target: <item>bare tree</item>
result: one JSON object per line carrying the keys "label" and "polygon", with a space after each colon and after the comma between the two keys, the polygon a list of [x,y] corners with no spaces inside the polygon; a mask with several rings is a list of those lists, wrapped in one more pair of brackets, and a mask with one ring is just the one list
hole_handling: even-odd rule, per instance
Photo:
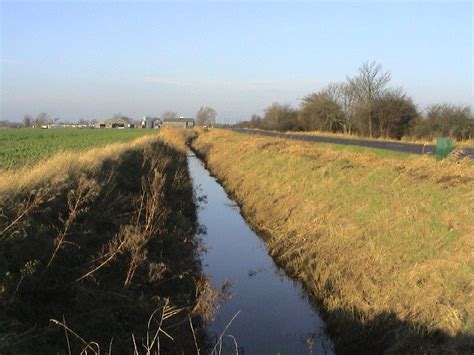
{"label": "bare tree", "polygon": [[342,87],[343,83],[336,83],[332,82],[325,86],[327,87],[320,92],[324,93],[332,100],[339,103],[342,97],[343,93]]}
{"label": "bare tree", "polygon": [[287,131],[291,130],[295,128],[297,124],[297,111],[288,104],[280,104],[275,102],[265,109],[265,114],[263,120],[264,129],[268,129],[282,131]]}
{"label": "bare tree", "polygon": [[300,109],[298,113],[298,118],[299,128],[308,131],[314,130],[334,132],[343,131],[345,117],[340,104],[338,102],[339,94],[339,90],[335,85],[331,85],[330,87],[317,93],[314,93],[303,98]]}
{"label": "bare tree", "polygon": [[171,111],[166,111],[162,114],[162,118],[165,119],[170,119],[179,118],[178,113]]}
{"label": "bare tree", "polygon": [[125,116],[121,113],[115,113],[112,117],[113,121],[114,120],[120,119],[125,121],[129,123],[133,123],[134,122],[132,118]]}
{"label": "bare tree", "polygon": [[87,125],[85,126],[89,125],[89,121],[82,118],[76,123],[79,125]]}
{"label": "bare tree", "polygon": [[336,122],[338,127],[337,131],[342,130],[343,133],[352,133],[354,117],[355,106],[357,98],[355,91],[354,86],[347,82],[339,82],[337,83],[329,83],[326,88],[319,92],[321,94],[325,94],[327,98],[338,105],[343,114],[338,116],[338,120]]}
{"label": "bare tree", "polygon": [[33,119],[30,115],[25,115],[23,119],[23,126],[26,127],[31,127],[31,126]]}
{"label": "bare tree", "polygon": [[359,69],[359,74],[353,78],[348,78],[349,85],[351,85],[359,103],[367,115],[369,136],[373,137],[372,111],[372,107],[375,100],[383,95],[386,90],[386,86],[391,79],[391,73],[388,71],[383,71],[382,65],[375,62],[365,62]]}
{"label": "bare tree", "polygon": [[212,108],[207,106],[205,107],[200,107],[196,115],[196,121],[197,125],[211,125],[215,124],[215,120],[217,115],[216,111]]}
{"label": "bare tree", "polygon": [[340,84],[341,95],[340,98],[340,105],[344,113],[345,121],[343,129],[344,133],[352,134],[354,117],[354,111],[355,107],[356,97],[355,91],[353,87],[350,83],[345,82]]}
{"label": "bare tree", "polygon": [[388,90],[384,95],[375,100],[373,106],[373,113],[374,133],[378,136],[399,139],[408,134],[410,128],[419,116],[418,110],[415,105],[409,97],[405,95],[401,89]]}
{"label": "bare tree", "polygon": [[43,112],[39,114],[38,114],[33,123],[34,126],[36,127],[40,127],[43,125],[47,125],[51,123],[52,121],[50,117],[47,113]]}
{"label": "bare tree", "polygon": [[438,136],[448,136],[459,140],[468,139],[472,139],[474,132],[474,117],[472,114],[469,106],[460,106],[448,104],[439,104],[437,105],[432,105],[428,107],[426,115],[423,119],[418,120],[412,129],[412,134],[420,138],[432,138]]}

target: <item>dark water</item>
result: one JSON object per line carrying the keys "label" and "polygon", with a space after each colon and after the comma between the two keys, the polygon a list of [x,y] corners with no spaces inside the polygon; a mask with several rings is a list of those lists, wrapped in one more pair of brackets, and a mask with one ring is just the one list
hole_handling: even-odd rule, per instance
{"label": "dark water", "polygon": [[218,311],[214,320],[208,326],[209,333],[219,336],[236,314],[240,312],[228,327],[223,338],[224,346],[222,353],[235,353],[235,346],[230,334],[235,338],[240,350],[246,354],[332,354],[332,345],[323,332],[324,326],[316,311],[312,306],[300,284],[287,277],[267,253],[264,243],[249,227],[240,214],[240,210],[228,196],[224,190],[205,168],[200,160],[190,153],[188,160],[195,190],[198,196],[207,196],[207,202],[200,203],[199,216],[199,223],[206,227],[207,233],[202,237],[204,246],[207,250],[202,256],[204,271],[211,279],[214,286],[218,286],[227,281],[231,283],[230,292],[231,297],[225,301]]}

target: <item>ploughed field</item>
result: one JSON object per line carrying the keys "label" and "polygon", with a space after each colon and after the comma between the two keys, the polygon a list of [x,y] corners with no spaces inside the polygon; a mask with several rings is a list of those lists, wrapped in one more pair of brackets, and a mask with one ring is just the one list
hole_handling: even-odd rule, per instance
{"label": "ploughed field", "polygon": [[317,144],[278,138],[253,136],[235,132],[215,129],[201,132],[192,146],[205,160],[209,169],[222,183],[226,190],[241,207],[246,220],[264,236],[270,253],[285,270],[302,281],[322,307],[324,317],[338,353],[471,353],[474,346],[473,252],[474,220],[472,215],[474,198],[474,166],[467,160],[446,159],[439,161],[429,157],[414,156],[400,159],[396,156],[381,156],[378,152],[342,150],[330,144]]}
{"label": "ploughed field", "polygon": [[93,129],[81,128],[31,129],[26,128],[22,129],[0,129],[0,170],[14,168],[26,164],[30,164],[49,158],[57,152],[66,151],[81,151],[95,147],[102,147],[110,143],[125,142],[130,141],[141,136],[154,133],[154,130],[138,129]]}

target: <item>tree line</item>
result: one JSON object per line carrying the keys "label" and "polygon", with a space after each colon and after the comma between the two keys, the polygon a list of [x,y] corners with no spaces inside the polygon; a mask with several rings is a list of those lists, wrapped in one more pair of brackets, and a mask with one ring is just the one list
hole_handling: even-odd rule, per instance
{"label": "tree line", "polygon": [[474,118],[469,107],[446,104],[433,105],[428,107],[426,113],[422,114],[409,96],[400,88],[390,87],[391,73],[383,69],[382,65],[375,62],[366,62],[360,67],[357,76],[347,78],[346,82],[336,83],[331,83],[321,90],[308,95],[301,99],[300,107],[296,109],[288,104],[274,103],[265,109],[263,117],[258,115],[252,115],[251,119],[237,124],[241,127],[256,128],[283,131],[295,130],[300,131],[321,131],[352,134],[369,137],[378,137],[400,139],[405,136],[411,136],[421,139],[429,139],[439,136],[446,136],[460,140],[472,139],[474,132]]}
{"label": "tree line", "polygon": [[[73,124],[86,126],[93,125],[99,121],[95,120],[86,120],[82,118],[74,122],[64,122],[59,120],[59,118],[52,118],[47,112],[42,112],[34,117],[30,115],[25,115],[21,123],[8,121],[9,120],[0,120],[0,128],[4,128],[35,127],[39,128],[45,125],[69,125]],[[201,106],[197,112],[195,118],[197,125],[206,126],[204,125],[211,126],[216,124],[216,119],[217,113],[212,107],[206,106]],[[117,119],[119,118],[130,123],[138,124],[140,121],[125,116],[120,113],[117,113],[111,116],[112,119]],[[173,111],[164,111],[161,116],[162,119],[177,119],[180,117],[178,113]]]}
{"label": "tree line", "polygon": [[[195,121],[196,125],[205,126],[211,126],[216,124],[216,119],[217,113],[212,107],[208,106],[201,106],[197,112],[195,116]],[[177,119],[180,117],[177,112],[171,111],[165,111],[161,116],[162,119]]]}
{"label": "tree line", "polygon": [[[62,121],[58,118],[52,118],[47,112],[42,112],[34,117],[28,114],[24,116],[21,124],[10,122],[10,126],[15,127],[34,127],[39,128],[46,125],[69,125],[73,124],[86,126],[95,124],[98,120],[87,120],[82,118],[75,122],[66,122]],[[112,117],[115,117],[120,114],[116,114]]]}
{"label": "tree line", "polygon": [[[217,114],[215,110],[211,107],[207,106],[201,106],[197,112],[195,116],[196,124],[201,126],[208,125],[214,125],[216,122],[216,118]],[[177,119],[180,117],[178,113],[173,111],[165,111],[161,116],[162,119]]]}

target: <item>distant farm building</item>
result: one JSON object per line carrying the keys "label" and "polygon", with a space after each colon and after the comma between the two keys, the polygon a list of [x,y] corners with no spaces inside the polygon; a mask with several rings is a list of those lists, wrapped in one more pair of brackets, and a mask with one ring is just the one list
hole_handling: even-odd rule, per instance
{"label": "distant farm building", "polygon": [[172,118],[168,119],[164,119],[161,125],[163,127],[167,127],[186,128],[190,128],[194,127],[194,119],[190,118]]}
{"label": "distant farm building", "polygon": [[135,124],[131,123],[130,119],[126,117],[115,117],[97,123],[93,126],[96,128],[135,128]]}
{"label": "distant farm building", "polygon": [[159,118],[155,117],[144,116],[140,124],[141,128],[159,128],[159,127],[162,122],[163,121]]}

